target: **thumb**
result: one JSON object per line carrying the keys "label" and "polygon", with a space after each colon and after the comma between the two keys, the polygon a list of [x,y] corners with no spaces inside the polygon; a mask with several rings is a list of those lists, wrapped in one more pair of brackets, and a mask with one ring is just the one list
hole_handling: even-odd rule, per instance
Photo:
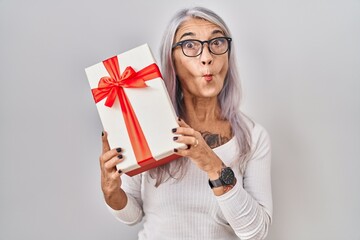
{"label": "thumb", "polygon": [[102,153],[104,154],[106,152],[110,150],[109,142],[108,141],[107,137],[107,133],[108,132],[104,131],[102,133]]}

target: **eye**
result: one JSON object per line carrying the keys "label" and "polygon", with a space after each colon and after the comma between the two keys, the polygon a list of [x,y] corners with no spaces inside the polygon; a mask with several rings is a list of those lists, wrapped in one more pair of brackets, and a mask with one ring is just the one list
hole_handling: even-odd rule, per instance
{"label": "eye", "polygon": [[213,45],[215,47],[220,47],[225,44],[225,41],[227,41],[223,38],[216,38],[218,39],[214,39],[211,43],[211,45]]}
{"label": "eye", "polygon": [[186,41],[183,43],[183,47],[187,49],[194,49],[196,44],[195,43],[194,41]]}

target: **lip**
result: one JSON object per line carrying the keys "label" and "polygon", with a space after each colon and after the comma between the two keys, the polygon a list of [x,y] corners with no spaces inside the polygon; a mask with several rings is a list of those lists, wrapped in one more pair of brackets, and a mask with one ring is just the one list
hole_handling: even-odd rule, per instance
{"label": "lip", "polygon": [[204,74],[203,77],[206,81],[211,81],[213,77],[213,75],[211,74]]}

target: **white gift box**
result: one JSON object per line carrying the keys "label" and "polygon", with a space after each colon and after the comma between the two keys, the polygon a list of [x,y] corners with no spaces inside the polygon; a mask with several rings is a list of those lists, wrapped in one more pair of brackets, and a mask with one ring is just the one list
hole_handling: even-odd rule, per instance
{"label": "white gift box", "polygon": [[[174,136],[171,130],[179,126],[176,120],[177,118],[166,88],[161,76],[145,81],[146,87],[137,88],[127,87],[122,88],[131,106],[140,126],[140,129],[131,129],[135,127],[127,127],[124,119],[127,115],[121,107],[118,95],[116,95],[114,103],[111,107],[105,105],[108,95],[96,103],[97,108],[105,131],[107,131],[110,149],[120,147],[124,150],[122,153],[124,160],[116,166],[130,176],[132,176],[155,167],[159,166],[179,157],[178,155],[174,154],[174,148],[186,148],[186,145],[177,143],[172,140]],[[108,70],[105,66],[105,62],[109,60],[117,60],[120,74],[129,66],[133,68],[135,72],[139,72],[148,66],[155,63],[152,53],[147,44],[145,44],[87,68],[85,70],[92,91],[100,89],[99,82],[104,76],[109,78],[110,74]],[[148,149],[151,154],[150,158],[144,159],[136,159],[145,152],[144,147]],[[146,143],[142,142],[140,138],[133,134],[133,130],[142,132],[146,140]],[[137,121],[131,121],[132,124]],[[118,91],[113,89],[112,92]]]}

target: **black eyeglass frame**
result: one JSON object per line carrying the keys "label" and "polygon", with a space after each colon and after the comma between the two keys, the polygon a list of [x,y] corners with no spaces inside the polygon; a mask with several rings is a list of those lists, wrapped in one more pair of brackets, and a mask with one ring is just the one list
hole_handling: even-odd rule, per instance
{"label": "black eyeglass frame", "polygon": [[[204,46],[204,43],[207,43],[209,52],[215,55],[222,55],[226,53],[226,52],[230,52],[231,46],[231,44],[232,38],[223,36],[225,37],[218,37],[208,40],[203,41],[195,39],[188,39],[181,41],[178,42],[173,45],[172,48],[173,49],[179,46],[180,46],[184,55],[188,57],[196,57],[202,54]],[[183,49],[183,44],[189,41],[195,41],[201,43],[201,50],[198,54],[194,56],[190,56],[186,55]],[[225,53],[217,54],[211,51],[209,43],[218,39],[226,39],[228,43],[228,47],[226,51],[224,52]]]}

